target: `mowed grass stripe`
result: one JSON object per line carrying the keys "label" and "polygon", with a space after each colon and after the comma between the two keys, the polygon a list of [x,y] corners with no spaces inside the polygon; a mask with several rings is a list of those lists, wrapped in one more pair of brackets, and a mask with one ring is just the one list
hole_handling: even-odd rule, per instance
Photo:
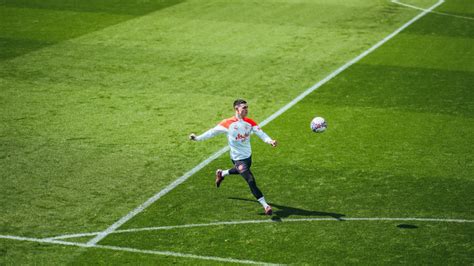
{"label": "mowed grass stripe", "polygon": [[91,1],[22,1],[15,1],[5,0],[0,3],[0,9],[2,13],[0,21],[0,60],[4,60],[12,58],[73,38],[117,24],[142,15],[178,4],[182,2],[181,0],[157,1],[144,2],[140,1],[127,1],[119,0],[107,3]]}
{"label": "mowed grass stripe", "polygon": [[147,1],[137,1],[111,0],[100,2],[92,0],[86,0],[78,2],[73,0],[54,1],[22,0],[3,0],[1,6],[29,9],[50,10],[55,10],[63,12],[100,13],[136,16],[140,16],[184,2],[183,0],[169,0]]}
{"label": "mowed grass stripe", "polygon": [[[96,32],[9,60],[0,66],[3,75],[2,107],[3,121],[7,121],[2,133],[4,179],[6,215],[5,232],[27,235],[49,235],[61,232],[91,230],[106,226],[202,160],[223,144],[219,138],[193,147],[185,140],[190,131],[202,131],[228,115],[229,105],[236,97],[251,99],[253,117],[260,121],[316,80],[335,68],[337,63],[362,50],[368,41],[377,40],[411,15],[400,12],[388,3],[364,3],[373,8],[365,9],[365,17],[372,15],[389,19],[382,24],[364,20],[360,23],[372,25],[372,30],[363,31],[351,20],[340,21],[341,35],[334,35],[323,29],[319,36],[324,42],[313,44],[318,28],[310,31],[301,23],[303,30],[291,32],[294,15],[280,18],[285,35],[275,36],[264,34],[269,28],[265,20],[261,24],[240,23],[226,31],[230,21],[212,26],[212,21],[193,19],[170,28],[165,27],[177,16],[177,22],[183,22],[183,17],[199,14],[200,3],[188,2]],[[285,47],[297,54],[298,49],[323,56],[329,53],[335,55],[332,66],[318,60],[303,67],[295,63],[287,64]],[[228,40],[222,43],[216,35],[216,47],[206,40],[211,31],[221,30]],[[223,10],[221,6],[210,3],[206,14],[216,16]],[[276,9],[260,8],[261,13],[284,12],[277,4],[272,6]],[[152,36],[166,41],[155,51]],[[262,45],[250,46],[251,31]],[[306,13],[298,21],[314,21],[314,17]],[[241,10],[250,10],[254,4],[245,4]],[[339,24],[327,21],[322,24],[334,27]],[[237,12],[241,21],[249,15]],[[200,26],[202,35],[196,34],[197,28],[193,24]],[[296,5],[294,11],[309,8]],[[273,25],[279,21],[272,17],[269,23]],[[272,57],[283,57],[278,61],[268,60]],[[337,41],[333,39],[356,41],[352,43]],[[228,49],[228,55],[216,56]],[[205,57],[205,51],[210,51],[210,56]],[[182,42],[181,46],[169,47]],[[241,60],[249,55],[248,61]],[[388,11],[388,15],[378,11]]]}

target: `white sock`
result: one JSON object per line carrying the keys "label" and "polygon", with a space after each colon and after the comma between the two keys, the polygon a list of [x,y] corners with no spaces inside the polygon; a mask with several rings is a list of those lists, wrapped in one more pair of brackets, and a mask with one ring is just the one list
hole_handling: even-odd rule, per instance
{"label": "white sock", "polygon": [[229,175],[229,170],[223,170],[222,173],[223,178],[224,177],[228,175]]}
{"label": "white sock", "polygon": [[265,200],[265,198],[263,197],[259,198],[258,200],[263,207],[266,208],[268,207],[266,206],[269,206]]}

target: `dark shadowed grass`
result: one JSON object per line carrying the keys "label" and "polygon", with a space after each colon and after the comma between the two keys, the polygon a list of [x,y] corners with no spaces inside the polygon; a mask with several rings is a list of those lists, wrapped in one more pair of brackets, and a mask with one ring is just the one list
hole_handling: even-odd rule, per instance
{"label": "dark shadowed grass", "polygon": [[165,8],[181,3],[184,0],[177,0],[129,1],[117,0],[95,1],[78,1],[74,0],[58,1],[21,1],[1,0],[0,5],[0,61],[25,54],[38,49],[92,32]]}
{"label": "dark shadowed grass", "polygon": [[[330,105],[375,108],[391,108],[397,110],[418,112],[443,115],[450,115],[458,117],[472,118],[474,103],[474,96],[471,90],[466,91],[466,87],[474,82],[474,77],[471,71],[456,71],[415,67],[386,66],[377,64],[360,64],[350,69],[347,74],[340,78],[340,82],[327,84],[331,89],[321,91],[321,98],[318,102],[319,104]],[[363,76],[361,80],[354,80],[354,76]],[[412,80],[421,80],[417,83],[413,83]]]}
{"label": "dark shadowed grass", "polygon": [[9,7],[22,8],[39,9],[65,11],[82,12],[117,14],[139,16],[184,2],[186,0],[160,0],[142,1],[106,0],[102,1],[86,0],[81,1],[73,0],[56,1],[52,0],[47,1],[33,0],[1,0],[0,4]]}

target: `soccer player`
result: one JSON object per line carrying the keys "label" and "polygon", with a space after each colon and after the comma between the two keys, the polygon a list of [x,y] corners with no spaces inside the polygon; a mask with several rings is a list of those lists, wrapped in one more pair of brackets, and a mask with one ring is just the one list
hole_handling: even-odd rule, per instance
{"label": "soccer player", "polygon": [[248,111],[248,106],[246,101],[241,99],[236,99],[233,104],[235,112],[235,116],[225,119],[213,128],[198,136],[194,133],[190,134],[189,139],[193,141],[200,141],[205,140],[220,134],[226,134],[230,150],[230,157],[235,167],[227,170],[217,169],[215,183],[218,188],[225,177],[225,176],[239,174],[245,179],[249,186],[252,193],[265,210],[265,214],[272,215],[272,210],[271,206],[267,204],[263,195],[256,183],[255,178],[250,169],[252,161],[251,158],[251,150],[250,139],[251,133],[254,133],[267,143],[274,147],[277,147],[277,141],[270,138],[267,134],[262,131],[255,121],[247,117]]}

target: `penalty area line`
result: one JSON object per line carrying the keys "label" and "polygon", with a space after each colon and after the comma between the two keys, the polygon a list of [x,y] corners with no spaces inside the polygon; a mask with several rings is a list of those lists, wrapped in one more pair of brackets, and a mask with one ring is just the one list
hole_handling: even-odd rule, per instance
{"label": "penalty area line", "polygon": [[[439,0],[438,2],[429,8],[423,11],[380,41],[354,58],[343,65],[302,93],[286,105],[267,118],[260,124],[262,127],[272,121],[292,107],[308,95],[348,68],[381,46],[419,19],[443,3],[445,0]],[[185,181],[192,175],[200,170],[227,151],[230,149],[226,146],[215,153],[182,176],[177,179],[165,188],[150,198],[145,202],[121,218],[113,224],[87,242],[87,245],[91,246],[96,244],[142,211],[172,190]]]}
{"label": "penalty area line", "polygon": [[42,239],[26,237],[15,236],[7,235],[0,235],[0,239],[7,239],[11,240],[32,242],[48,244],[52,244],[77,247],[102,249],[109,250],[122,251],[136,253],[158,255],[178,257],[184,258],[204,260],[212,261],[236,263],[247,264],[270,265],[279,265],[277,264],[248,260],[236,259],[232,258],[228,258],[209,256],[205,256],[183,253],[167,251],[149,250],[139,249],[127,247],[123,247],[106,245],[94,245],[92,246],[82,243],[63,241],[48,239]]}
{"label": "penalty area line", "polygon": [[[472,17],[462,16],[448,13],[444,12],[430,11],[430,13],[439,15],[448,16],[459,18],[463,19],[474,20],[474,18]],[[401,2],[398,0],[391,0],[391,2],[399,5],[414,9],[423,11],[426,10],[417,6],[412,5]]]}

